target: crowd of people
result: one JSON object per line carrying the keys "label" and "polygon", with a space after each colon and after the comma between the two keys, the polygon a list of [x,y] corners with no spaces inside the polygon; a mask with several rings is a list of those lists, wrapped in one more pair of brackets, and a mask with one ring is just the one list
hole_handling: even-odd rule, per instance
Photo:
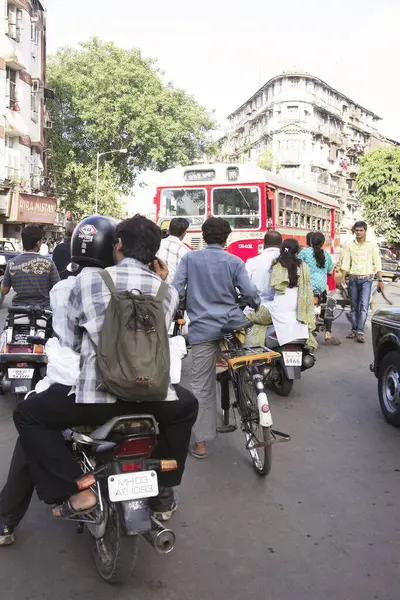
{"label": "crowd of people", "polygon": [[[217,426],[217,403],[215,367],[223,325],[233,322],[243,322],[243,312],[238,303],[238,294],[245,299],[250,311],[256,311],[261,307],[270,315],[279,335],[279,327],[292,330],[294,337],[303,337],[315,348],[315,298],[326,294],[329,275],[335,270],[332,259],[324,249],[325,237],[317,231],[307,237],[308,247],[301,250],[297,239],[283,239],[278,231],[265,233],[263,253],[245,263],[224,249],[231,231],[228,221],[218,217],[210,217],[202,224],[205,250],[192,251],[182,242],[190,224],[183,216],[170,221],[169,237],[164,237],[156,223],[138,215],[118,223],[106,217],[91,216],[75,228],[71,224],[67,229],[65,241],[56,248],[52,259],[39,253],[43,235],[38,227],[28,226],[22,231],[23,253],[8,262],[3,282],[3,294],[14,288],[13,305],[34,304],[53,310],[53,327],[61,347],[69,351],[76,371],[68,381],[55,381],[45,390],[30,396],[18,405],[14,412],[14,422],[19,434],[7,481],[0,495],[0,545],[14,543],[14,531],[27,510],[34,487],[43,502],[54,505],[53,515],[58,518],[76,516],[93,508],[97,500],[90,488],[79,491],[76,482],[81,473],[64,443],[62,430],[68,427],[101,424],[114,416],[143,411],[154,414],[159,424],[160,436],[156,451],[158,457],[168,456],[177,460],[178,470],[160,475],[160,494],[152,502],[152,509],[159,519],[167,521],[178,507],[172,489],[181,482],[188,453],[201,460],[207,457],[206,443],[215,437]],[[179,306],[187,311],[189,325],[189,340],[192,350],[192,392],[175,383],[164,401],[135,404],[118,399],[104,390],[96,356],[96,350],[111,296],[102,274],[105,268],[118,292],[136,292],[157,297],[162,282],[169,283],[163,302],[165,325],[168,331]],[[339,265],[342,273],[348,277],[351,296],[352,329],[348,337],[363,343],[367,301],[375,274],[383,288],[380,258],[374,244],[365,240],[367,225],[359,221],[354,228],[356,239],[344,249]],[[325,344],[332,345],[340,344],[332,335],[332,319],[326,316]],[[91,226],[92,235],[86,237],[78,232],[82,226]],[[72,273],[67,266],[72,262],[77,269]]]}

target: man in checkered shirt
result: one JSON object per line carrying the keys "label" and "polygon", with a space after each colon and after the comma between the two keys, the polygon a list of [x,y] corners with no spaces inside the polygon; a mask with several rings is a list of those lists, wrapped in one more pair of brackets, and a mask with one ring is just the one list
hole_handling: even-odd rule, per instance
{"label": "man in checkered shirt", "polygon": [[[62,504],[53,511],[56,517],[89,510],[96,504],[96,498],[90,489],[79,492],[75,481],[83,474],[67,449],[62,434],[63,429],[80,425],[101,425],[113,417],[128,414],[152,413],[159,423],[160,435],[153,457],[177,459],[178,470],[159,474],[160,494],[153,502],[152,508],[159,518],[167,520],[176,508],[172,487],[181,484],[192,428],[197,416],[198,404],[192,393],[177,384],[171,389],[166,400],[172,401],[130,403],[122,401],[100,390],[101,377],[97,367],[96,348],[111,294],[98,273],[94,272],[83,278],[79,276],[70,297],[67,319],[68,329],[65,345],[81,354],[81,371],[74,390],[56,383],[46,391],[19,404],[14,413],[14,421],[26,453],[39,498],[49,504]],[[118,291],[135,290],[147,294],[156,295],[162,281],[167,278],[168,270],[163,262],[155,259],[161,240],[161,232],[157,225],[144,217],[137,216],[122,222],[117,226],[114,252],[115,266],[108,269]],[[164,302],[166,324],[168,329],[178,306],[178,294],[171,286]]]}
{"label": "man in checkered shirt", "polygon": [[169,236],[161,241],[160,249],[157,254],[158,257],[166,263],[169,273],[166,282],[171,284],[173,280],[179,265],[182,259],[190,250],[183,242],[185,236],[190,224],[188,220],[182,217],[178,217],[171,220],[169,227]]}

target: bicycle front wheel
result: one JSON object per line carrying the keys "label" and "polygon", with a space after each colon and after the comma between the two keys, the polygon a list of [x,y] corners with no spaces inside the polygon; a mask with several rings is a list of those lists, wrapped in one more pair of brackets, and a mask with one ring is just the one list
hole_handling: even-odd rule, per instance
{"label": "bicycle front wheel", "polygon": [[242,426],[246,442],[246,449],[249,453],[254,468],[257,474],[264,477],[268,475],[271,470],[272,462],[272,447],[273,435],[270,427],[265,427],[260,424],[256,390],[255,390],[251,374],[244,367],[238,371],[235,389],[237,397],[237,405],[241,416]]}

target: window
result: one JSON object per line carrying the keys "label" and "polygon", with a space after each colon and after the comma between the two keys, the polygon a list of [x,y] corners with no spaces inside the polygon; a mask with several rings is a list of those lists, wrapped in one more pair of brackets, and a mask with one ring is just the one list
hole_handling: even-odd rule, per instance
{"label": "window", "polygon": [[31,92],[31,119],[36,123],[38,122],[39,104],[39,97],[37,92]]}
{"label": "window", "polygon": [[8,9],[7,13],[8,19],[8,36],[19,43],[21,39],[22,25],[23,12],[21,9],[17,9],[15,5],[8,5]]}
{"label": "window", "polygon": [[39,41],[39,31],[35,23],[31,23],[31,40],[34,44],[38,45]]}
{"label": "window", "polygon": [[7,178],[11,180],[18,179],[20,170],[19,138],[11,136],[5,135],[5,163],[7,170]]}
{"label": "window", "polygon": [[306,213],[307,215],[306,208],[306,201],[302,199],[300,201],[300,221],[302,229],[307,227]]}
{"label": "window", "polygon": [[190,228],[198,228],[204,221],[206,210],[206,191],[203,189],[192,189],[177,189],[163,190],[161,194],[161,203],[163,215],[174,217],[182,216],[188,218],[190,224]]}
{"label": "window", "polygon": [[7,66],[6,71],[6,99],[7,101],[6,106],[9,108],[13,108],[15,104],[18,100],[17,99],[17,72]]}
{"label": "window", "polygon": [[224,217],[230,224],[233,229],[259,229],[260,225],[260,192],[258,187],[238,187],[234,188],[217,188],[212,191],[212,215]]}
{"label": "window", "polygon": [[288,194],[286,194],[286,221],[285,223],[286,227],[292,227],[293,225],[293,196]]}
{"label": "window", "polygon": [[291,88],[298,88],[300,83],[300,78],[296,77],[294,77],[289,79],[289,83]]}
{"label": "window", "polygon": [[279,216],[278,221],[280,226],[284,226],[285,210],[285,194],[281,192],[279,194]]}
{"label": "window", "polygon": [[299,118],[299,106],[297,105],[290,105],[288,106],[287,107],[287,111],[288,119],[291,120],[298,120]]}

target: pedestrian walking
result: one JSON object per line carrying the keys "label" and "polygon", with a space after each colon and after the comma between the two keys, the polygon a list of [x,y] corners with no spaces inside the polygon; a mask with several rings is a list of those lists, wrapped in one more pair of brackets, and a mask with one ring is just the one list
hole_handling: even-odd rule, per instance
{"label": "pedestrian walking", "polygon": [[182,258],[191,250],[182,242],[185,236],[190,224],[188,220],[181,217],[176,218],[172,219],[169,225],[169,234],[167,238],[162,239],[160,247],[157,256],[166,263],[169,272],[168,277],[166,282],[170,285],[175,275]]}
{"label": "pedestrian walking", "polygon": [[365,337],[364,333],[369,307],[372,289],[372,283],[375,276],[378,278],[378,287],[382,292],[384,289],[384,285],[382,277],[382,267],[378,244],[372,241],[367,241],[366,237],[367,231],[367,224],[363,221],[358,221],[353,226],[352,231],[355,236],[355,240],[347,244],[343,253],[343,258],[341,262],[341,270],[349,279],[349,289],[351,308],[351,320],[352,330],[347,336],[348,339],[354,339],[360,343],[365,343]]}

